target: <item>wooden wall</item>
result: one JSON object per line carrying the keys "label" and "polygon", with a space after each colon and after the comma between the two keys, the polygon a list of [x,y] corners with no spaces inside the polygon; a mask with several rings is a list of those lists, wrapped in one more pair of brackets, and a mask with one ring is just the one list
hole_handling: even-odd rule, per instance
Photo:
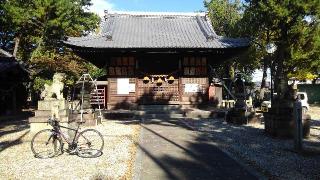
{"label": "wooden wall", "polygon": [[[127,108],[134,108],[138,104],[206,104],[208,101],[208,96],[209,80],[207,74],[207,59],[204,57],[191,56],[185,57],[177,57],[175,62],[171,65],[177,68],[174,75],[175,81],[171,84],[165,81],[161,86],[157,86],[154,82],[144,83],[142,81],[144,74],[142,76],[140,70],[147,67],[141,67],[144,61],[138,57],[127,57],[117,57],[111,58],[109,63],[107,64],[108,78],[108,101],[107,99],[108,109]],[[123,94],[119,93],[118,79],[125,79],[129,79],[129,84],[136,86],[135,87],[135,91]],[[167,74],[167,78],[173,74]],[[167,70],[163,70],[165,75]],[[151,77],[152,73],[153,72],[149,72]],[[152,58],[147,60],[152,61]],[[160,68],[162,66],[156,65]],[[152,67],[152,64],[148,65]],[[170,70],[174,71],[174,68]]]}
{"label": "wooden wall", "polygon": [[[108,99],[107,103],[108,105],[108,109],[117,109],[122,108],[122,107],[126,109],[133,107],[135,102],[136,104],[136,92],[130,92],[127,94],[118,94],[118,78],[108,78]],[[136,78],[129,78],[129,83],[131,84],[135,84],[136,87]],[[134,88],[137,89],[137,87]]]}
{"label": "wooden wall", "polygon": [[[182,77],[184,78],[180,78],[180,100],[181,104],[199,104],[206,103],[208,100],[208,78],[206,77],[194,77],[196,78],[190,77],[186,78]],[[190,89],[190,85],[192,87],[194,85],[198,84],[198,90],[193,89],[195,90]],[[190,91],[194,91],[195,92],[190,92]]]}

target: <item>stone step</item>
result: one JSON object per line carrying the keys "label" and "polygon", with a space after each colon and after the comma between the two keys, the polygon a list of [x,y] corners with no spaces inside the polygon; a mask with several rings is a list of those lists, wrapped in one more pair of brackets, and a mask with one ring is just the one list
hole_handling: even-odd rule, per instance
{"label": "stone step", "polygon": [[137,115],[155,114],[182,114],[186,113],[182,110],[138,110],[140,111],[135,111],[134,114]]}
{"label": "stone step", "polygon": [[[50,116],[49,117],[47,116],[37,116],[33,117],[30,117],[29,119],[29,123],[47,123]],[[68,116],[61,116],[57,119],[61,122],[68,122],[69,119]]]}
{"label": "stone step", "polygon": [[138,109],[141,110],[181,110],[182,108],[182,106],[180,105],[142,105],[138,106]]}
{"label": "stone step", "polygon": [[166,119],[171,118],[175,119],[184,118],[186,117],[182,114],[147,114],[139,116],[140,118],[149,119]]}
{"label": "stone step", "polygon": [[213,118],[217,115],[209,111],[186,111],[185,116],[185,117],[190,118]]}
{"label": "stone step", "polygon": [[[37,110],[36,109],[35,114],[36,117],[41,116],[46,116],[48,117],[52,115],[52,114],[51,110]],[[59,115],[65,116],[69,114],[69,110],[67,109],[63,110],[59,110]]]}
{"label": "stone step", "polygon": [[[102,116],[106,119],[116,119],[114,120],[128,119],[137,118],[135,119],[144,118],[149,118],[147,119],[156,118],[160,118],[158,119],[165,118],[163,119],[172,118],[193,118],[198,119],[219,118],[223,118],[225,114],[225,112],[216,112],[207,110],[191,109],[184,109],[169,110],[169,108],[165,109],[161,109],[155,110],[156,109],[138,110],[134,111],[128,110],[124,110],[104,111]],[[160,106],[155,106],[158,107]]]}
{"label": "stone step", "polygon": [[119,110],[115,111],[108,111],[102,112],[104,120],[105,119],[125,119],[134,118],[135,116],[135,111],[123,110]]}

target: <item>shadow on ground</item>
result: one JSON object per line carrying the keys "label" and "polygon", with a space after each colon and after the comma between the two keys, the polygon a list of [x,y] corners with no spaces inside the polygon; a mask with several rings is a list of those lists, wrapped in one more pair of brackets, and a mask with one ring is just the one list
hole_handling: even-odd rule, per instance
{"label": "shadow on ground", "polygon": [[[275,175],[272,168],[261,166],[259,159],[266,161],[268,165],[273,166],[274,157],[281,161],[288,157],[294,157],[288,160],[290,163],[290,169],[300,174],[304,177],[315,177],[317,170],[320,166],[316,161],[320,160],[320,141],[316,141],[304,140],[304,145],[307,150],[302,154],[298,155],[292,151],[293,145],[292,139],[278,139],[268,136],[263,129],[250,126],[240,126],[225,123],[223,119],[208,120],[198,120],[182,118],[171,118],[169,115],[163,114],[161,119],[127,120],[118,122],[125,124],[141,124],[143,130],[154,135],[179,149],[183,152],[184,157],[180,158],[176,156],[172,156],[170,152],[160,155],[155,151],[150,150],[137,142],[137,146],[165,172],[170,179],[226,179],[230,178],[235,179],[253,179],[258,178],[251,174],[223,152],[220,149],[225,147],[242,146],[249,150],[248,152],[242,151],[231,151],[231,154],[238,154],[237,156],[244,164],[248,164],[250,168],[262,175],[271,178],[276,178],[283,177],[283,175]],[[167,128],[179,128],[196,131],[198,136],[182,145],[176,137],[170,137],[170,131],[160,133],[149,127],[154,125],[161,126]],[[320,128],[320,121],[315,120],[311,120],[311,128]],[[311,165],[304,165],[305,161]],[[291,175],[284,175],[285,178]]]}
{"label": "shadow on ground", "polygon": [[[22,139],[27,135],[29,134],[29,130],[30,126],[28,120],[27,121],[28,116],[17,116],[14,118],[9,117],[11,118],[1,120],[0,123],[0,140],[1,138],[0,145],[0,153],[4,150],[13,146],[18,145],[23,143]],[[16,136],[16,133],[22,132],[25,131],[23,134]]]}

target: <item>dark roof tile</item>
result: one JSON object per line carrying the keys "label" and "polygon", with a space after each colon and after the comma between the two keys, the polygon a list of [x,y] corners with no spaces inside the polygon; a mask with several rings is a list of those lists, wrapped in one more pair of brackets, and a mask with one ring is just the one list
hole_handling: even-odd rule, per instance
{"label": "dark roof tile", "polygon": [[84,37],[69,37],[65,43],[70,45],[83,47],[100,48],[214,48],[226,48],[245,47],[249,45],[248,39],[236,39],[226,38],[216,35],[211,25],[210,21],[208,21],[204,13],[182,13],[178,14],[168,13],[149,14],[127,13],[115,13],[109,15],[101,24],[101,33],[97,35],[92,35]]}

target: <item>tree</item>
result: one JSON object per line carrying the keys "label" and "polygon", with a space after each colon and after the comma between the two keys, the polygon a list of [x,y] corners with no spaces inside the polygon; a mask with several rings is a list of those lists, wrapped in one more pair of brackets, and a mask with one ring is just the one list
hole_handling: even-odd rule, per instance
{"label": "tree", "polygon": [[[28,64],[32,71],[32,78],[39,77],[43,79],[51,79],[53,72],[65,72],[69,77],[69,81],[76,79],[82,72],[88,69],[87,63],[75,55],[63,45],[62,41],[68,36],[82,36],[91,32],[97,28],[99,21],[99,17],[91,12],[87,12],[86,8],[91,5],[90,0],[8,0],[2,0],[3,2],[0,7],[0,12],[3,12],[0,19],[5,25],[0,29],[2,45],[6,47],[6,42],[14,42],[13,54],[19,59]],[[13,36],[8,41],[4,41],[9,35]]]}
{"label": "tree", "polygon": [[230,1],[228,0],[211,0],[210,2],[204,1],[205,7],[207,8],[213,27],[217,34],[228,37],[239,37],[238,25],[238,21],[242,18],[242,12],[241,14],[242,6],[239,0]]}
{"label": "tree", "polygon": [[271,42],[269,37],[273,36],[272,31],[266,27],[264,26],[260,26],[259,22],[256,21],[252,18],[251,13],[251,11],[256,9],[250,9],[247,3],[246,3],[243,17],[239,22],[239,28],[241,31],[242,36],[250,38],[252,42],[249,51],[248,51],[250,62],[255,62],[257,66],[255,67],[258,67],[262,69],[262,77],[260,89],[260,93],[258,97],[261,102],[264,98],[264,96],[266,89],[267,71],[269,67],[272,73],[273,71],[274,73],[271,63],[271,59],[269,55],[267,54],[266,49],[267,44]]}
{"label": "tree", "polygon": [[[205,7],[207,8],[209,15],[213,28],[217,34],[221,36],[237,38],[243,36],[244,33],[241,29],[241,21],[243,17],[243,10],[244,6],[241,4],[240,0],[213,0],[209,1],[204,1]],[[239,71],[243,74],[251,74],[259,65],[259,61],[252,57],[250,52],[253,50],[250,50],[246,52],[235,58],[230,61],[224,63],[223,67],[217,68],[221,72],[216,74],[218,74],[221,76],[227,76],[230,80],[226,83],[229,88],[233,79],[234,81],[235,72]]]}
{"label": "tree", "polygon": [[320,51],[320,30],[319,23],[320,1],[316,0],[296,0],[284,1],[270,0],[266,1],[254,0],[246,0],[247,6],[244,16],[247,22],[247,29],[250,29],[255,39],[262,38],[266,39],[266,42],[274,42],[278,48],[274,54],[272,67],[274,71],[275,86],[278,97],[277,104],[280,106],[288,103],[288,87],[287,82],[289,73],[293,74],[304,71],[311,72],[315,72],[319,69]]}

